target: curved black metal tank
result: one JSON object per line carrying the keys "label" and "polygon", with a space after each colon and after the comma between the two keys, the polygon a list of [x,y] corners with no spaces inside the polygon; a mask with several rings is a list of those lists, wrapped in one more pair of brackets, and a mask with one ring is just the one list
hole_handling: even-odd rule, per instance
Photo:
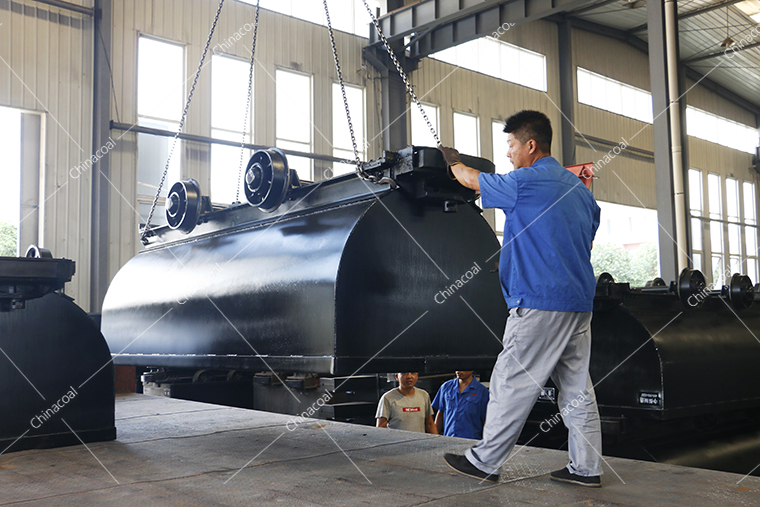
{"label": "curved black metal tank", "polygon": [[760,307],[757,303],[748,308],[735,308],[727,299],[714,294],[698,305],[684,304],[674,292],[647,293],[645,289],[633,289],[623,294],[621,304],[614,304],[614,299],[597,296],[592,325],[593,342],[592,346],[591,373],[602,415],[636,415],[661,419],[672,419],[760,406],[760,394],[756,387],[760,379]]}
{"label": "curved black metal tank", "polygon": [[[294,189],[275,213],[265,213],[245,204],[204,214],[195,230],[187,235],[164,228],[151,238],[151,244],[119,270],[110,287],[103,306],[102,329],[117,365],[292,371],[339,375],[401,371],[440,372],[461,369],[490,369],[501,347],[500,340],[507,314],[495,269],[500,244],[473,201],[475,195],[447,177],[445,165],[437,150],[410,147],[398,154],[388,154],[374,166],[398,182],[398,188],[364,182],[352,174]],[[489,160],[470,158],[468,164],[493,172]]]}

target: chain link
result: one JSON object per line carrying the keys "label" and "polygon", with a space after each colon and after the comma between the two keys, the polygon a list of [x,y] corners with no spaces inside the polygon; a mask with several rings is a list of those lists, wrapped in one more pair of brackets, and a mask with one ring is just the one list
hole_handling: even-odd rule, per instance
{"label": "chain link", "polygon": [[239,198],[243,172],[243,162],[244,156],[249,114],[252,94],[254,63],[255,63],[254,57],[255,53],[259,20],[260,0],[257,0],[254,27],[250,64],[249,72],[247,98],[245,112],[243,134],[241,144],[239,165],[238,178],[235,200],[236,203],[240,202]]}
{"label": "chain link", "polygon": [[388,41],[384,34],[376,17],[372,11],[366,0],[362,0],[366,9],[370,16],[377,33],[396,68],[408,92],[419,109],[438,147],[442,145],[434,127],[426,114],[422,105],[418,99],[402,67],[390,46]]}
{"label": "chain link", "polygon": [[327,0],[323,0],[328,30],[335,66],[342,94],[343,102],[348,124],[352,144],[354,155],[354,161],[357,169],[357,173],[364,179],[368,177],[363,168],[359,157],[355,134],[349,108],[346,92],[335,41],[328,8]]}
{"label": "chain link", "polygon": [[146,242],[145,238],[150,230],[150,224],[164,183],[169,169],[172,156],[180,134],[181,134],[187,114],[197,83],[209,47],[223,6],[225,0],[220,0],[203,52],[190,89],[187,100],[184,107],[177,132],[174,137],[164,170],[149,212],[145,227],[141,233],[140,240],[144,243]]}

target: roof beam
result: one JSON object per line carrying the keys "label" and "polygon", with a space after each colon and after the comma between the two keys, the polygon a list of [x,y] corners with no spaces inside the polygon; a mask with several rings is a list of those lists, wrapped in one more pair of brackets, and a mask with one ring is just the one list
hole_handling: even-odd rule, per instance
{"label": "roof beam", "polygon": [[86,15],[91,17],[95,16],[96,12],[94,8],[90,8],[80,5],[75,4],[61,0],[36,0],[37,2],[78,13]]}
{"label": "roof beam", "polygon": [[729,58],[729,59],[733,58],[733,54],[749,49],[760,46],[760,42],[754,43],[742,46],[735,45],[724,50],[701,56],[697,56],[686,59],[681,63],[688,64],[698,62],[717,57],[728,56],[728,52],[730,49],[733,53]]}
{"label": "roof beam", "polygon": [[[464,2],[458,0],[422,0],[402,8],[394,10],[379,18],[378,21],[385,37],[391,42],[402,39],[407,36],[416,33],[469,16],[505,2],[505,0],[471,0]],[[380,42],[376,32],[373,28],[370,32],[370,45]]]}
{"label": "roof beam", "polygon": [[[678,16],[678,21],[690,18],[714,10],[726,7],[746,0],[725,0],[722,2],[718,3],[699,9],[688,12]],[[631,33],[637,33],[647,29],[647,24],[645,23],[628,30]]]}
{"label": "roof beam", "polygon": [[[499,2],[478,2],[482,8],[477,11],[453,18],[450,22],[426,28],[431,28],[425,33],[421,33],[422,29],[413,30],[420,34],[409,46],[411,58],[418,59],[449,48],[487,35],[491,35],[502,27],[511,27],[542,19],[548,16],[573,10],[589,4],[589,0],[503,0]],[[420,3],[446,3],[452,0],[424,0]]]}

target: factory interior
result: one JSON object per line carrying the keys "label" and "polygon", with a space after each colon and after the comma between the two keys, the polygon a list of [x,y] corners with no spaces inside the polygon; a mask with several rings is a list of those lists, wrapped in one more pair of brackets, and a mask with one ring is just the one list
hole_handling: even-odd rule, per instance
{"label": "factory interior", "polygon": [[[760,0],[0,0],[0,506],[182,505],[415,506],[759,506],[760,500],[760,214]],[[485,181],[519,181],[530,168],[518,162],[512,115],[524,110],[541,112],[551,121],[550,153],[578,192],[591,193],[601,209],[589,256],[594,279],[588,372],[599,414],[601,487],[587,488],[554,480],[576,445],[566,419],[575,408],[556,380],[538,383],[528,417],[521,420],[516,444],[491,480],[462,476],[443,454],[469,452],[481,438],[450,433],[441,404],[446,386],[483,385],[494,411],[499,360],[513,347],[505,330],[523,316],[508,303],[506,276],[528,287],[543,287],[541,273],[517,269],[521,233],[511,216],[523,210],[496,207]],[[424,433],[397,429],[382,412],[388,393],[428,394]],[[481,171],[474,189],[456,168]],[[451,162],[444,147],[456,148],[462,161]]]}

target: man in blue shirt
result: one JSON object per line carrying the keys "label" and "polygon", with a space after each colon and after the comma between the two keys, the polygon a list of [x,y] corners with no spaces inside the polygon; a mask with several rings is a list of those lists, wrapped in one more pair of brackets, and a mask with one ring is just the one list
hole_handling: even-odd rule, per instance
{"label": "man in blue shirt", "polygon": [[559,164],[550,154],[552,131],[549,119],[538,111],[521,111],[507,119],[504,130],[508,137],[508,157],[516,169],[508,174],[484,174],[462,164],[457,150],[441,147],[446,162],[461,185],[480,192],[484,208],[498,208],[505,213],[504,235],[499,268],[502,290],[510,312],[503,338],[504,350],[499,354],[491,377],[490,396],[482,440],[463,455],[444,454],[445,462],[457,472],[486,481],[498,482],[498,470],[510,455],[531,410],[549,377],[559,388],[559,409],[569,433],[568,448],[570,461],[566,468],[551,473],[550,479],[590,487],[601,487],[601,436],[599,416],[593,386],[588,372],[591,342],[590,326],[596,285],[590,260],[592,244],[600,219],[600,209],[588,188],[574,175]]}
{"label": "man in blue shirt", "polygon": [[435,423],[441,435],[481,440],[482,436],[483,425],[486,418],[486,412],[489,396],[488,389],[479,382],[473,375],[474,371],[456,371],[456,378],[445,382],[438,391],[432,404],[437,411]]}

